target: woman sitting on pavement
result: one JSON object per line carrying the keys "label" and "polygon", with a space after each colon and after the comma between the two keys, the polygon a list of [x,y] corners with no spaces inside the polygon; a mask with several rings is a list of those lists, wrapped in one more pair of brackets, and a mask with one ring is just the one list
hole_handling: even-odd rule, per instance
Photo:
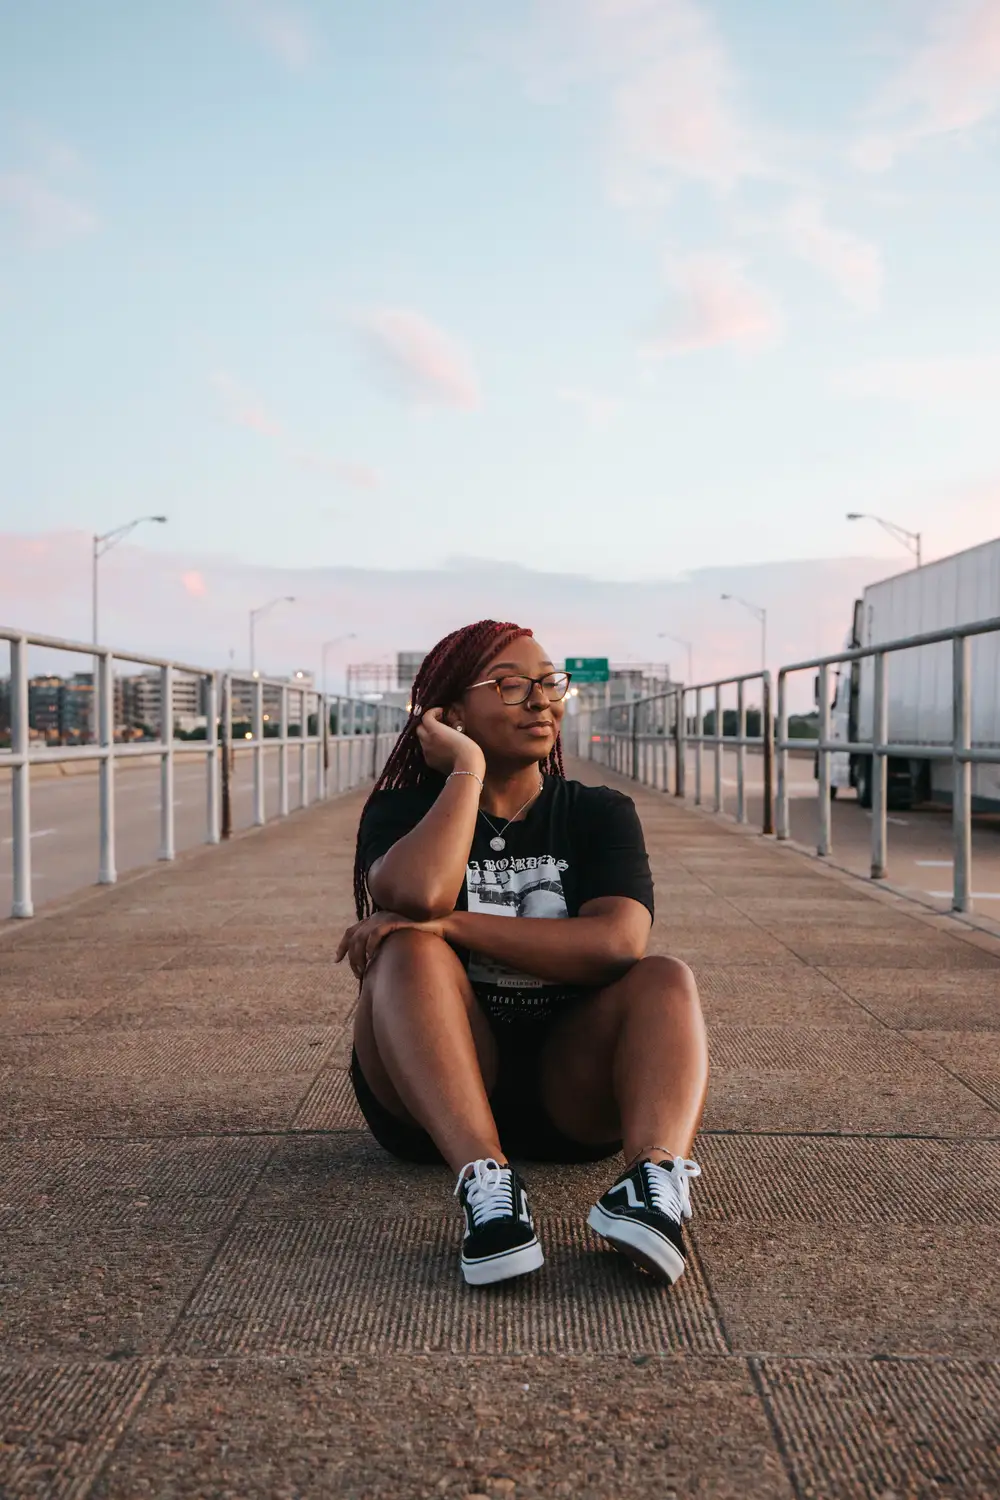
{"label": "woman sitting on pavement", "polygon": [[700,1170],[688,1157],[704,1103],[707,1078],[706,1039],[693,975],[679,960],[645,954],[653,917],[652,883],[642,832],[632,800],[616,791],[565,780],[559,733],[569,683],[527,629],[487,620],[451,633],[428,654],[413,685],[413,711],[361,816],[355,873],[358,922],[345,933],[339,949],[361,981],[351,1074],[359,1105],[377,1142],[404,1161],[449,1164],[467,1221],[460,1265],[467,1282],[484,1285],[535,1270],[543,1261],[523,1184],[507,1157],[567,1163],[605,1159],[623,1149],[628,1166],[589,1213],[591,1227],[646,1270],[673,1283],[685,1268],[681,1220],[690,1217],[689,1182]]}

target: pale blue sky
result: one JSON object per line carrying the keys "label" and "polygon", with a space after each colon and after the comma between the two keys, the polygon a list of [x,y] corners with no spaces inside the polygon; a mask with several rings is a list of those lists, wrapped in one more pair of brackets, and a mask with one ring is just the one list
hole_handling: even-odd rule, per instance
{"label": "pale blue sky", "polygon": [[256,0],[177,0],[170,5],[52,0],[0,12],[0,531],[104,530],[145,511],[167,511],[171,525],[146,531],[143,544],[192,559],[223,553],[251,564],[424,566],[465,554],[626,579],[783,558],[897,551],[886,537],[843,521],[846,509],[873,510],[924,531],[933,557],[1000,531],[999,135],[1000,2],[832,0],[827,5],[739,0],[376,0],[360,6]]}

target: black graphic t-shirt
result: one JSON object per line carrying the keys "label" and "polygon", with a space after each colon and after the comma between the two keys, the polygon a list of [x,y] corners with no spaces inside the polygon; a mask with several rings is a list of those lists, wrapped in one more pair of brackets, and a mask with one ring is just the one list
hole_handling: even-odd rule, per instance
{"label": "black graphic t-shirt", "polygon": [[[653,885],[642,830],[632,799],[614,790],[547,776],[544,789],[523,820],[509,825],[504,832],[505,850],[496,853],[489,846],[495,831],[480,815],[469,858],[465,885],[456,902],[456,910],[511,917],[574,918],[586,902],[604,896],[623,896],[639,901],[653,914]],[[484,954],[459,950],[481,1005],[493,1020],[515,1022],[547,1018],[560,1003],[581,993],[580,988],[547,981],[516,971]],[[359,835],[365,872],[424,817],[436,799],[440,785],[378,793],[365,813]]]}

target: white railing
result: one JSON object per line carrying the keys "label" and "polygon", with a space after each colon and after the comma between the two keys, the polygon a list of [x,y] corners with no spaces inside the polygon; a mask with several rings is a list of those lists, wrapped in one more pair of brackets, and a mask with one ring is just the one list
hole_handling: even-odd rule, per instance
{"label": "white railing", "polygon": [[[970,639],[1000,631],[1000,616],[800,662],[781,668],[778,678],[777,777],[777,837],[782,840],[789,839],[788,750],[813,749],[817,755],[818,823],[817,853],[823,857],[831,853],[831,755],[844,753],[871,757],[872,769],[871,877],[877,880],[885,879],[887,858],[888,758],[952,760],[953,911],[968,912],[971,908],[971,843],[972,821],[971,767],[976,764],[1000,764],[1000,746],[971,744]],[[895,652],[952,642],[952,731],[950,741],[939,744],[893,742],[889,735],[888,657]],[[872,740],[866,741],[831,739],[830,667],[859,661],[874,657]],[[787,678],[800,671],[818,672],[818,738],[789,740]]]}
{"label": "white railing", "polygon": [[[278,817],[290,811],[290,760],[297,751],[297,806],[301,808],[376,778],[408,716],[402,708],[317,692],[313,687],[257,676],[246,676],[0,627],[0,639],[10,642],[11,751],[0,750],[0,769],[11,768],[13,917],[33,916],[31,841],[31,766],[56,763],[99,762],[98,884],[116,882],[115,764],[142,757],[160,759],[159,860],[175,858],[174,731],[174,674],[197,678],[205,709],[206,737],[203,750],[191,750],[192,742],[183,742],[186,753],[203,754],[205,765],[205,842],[215,845],[232,834],[231,777],[237,756],[252,758],[254,826],[264,825],[268,815],[265,792],[265,752],[278,750]],[[96,662],[96,695],[91,698],[92,743],[66,746],[37,745],[29,737],[29,648],[76,653]],[[114,666],[121,661],[160,671],[159,739],[120,744],[114,740]],[[232,740],[235,688],[248,689],[250,728],[242,742]],[[265,733],[265,692],[281,706],[278,734]]]}
{"label": "white railing", "polygon": [[[763,759],[763,802],[761,825],[764,834],[773,834],[773,780],[774,748],[771,676],[763,671],[692,686],[677,684],[660,694],[608,707],[590,709],[583,705],[567,722],[569,743],[575,743],[576,754],[608,766],[644,785],[682,797],[686,796],[688,748],[694,749],[694,804],[703,803],[705,747],[713,751],[713,811],[725,813],[723,765],[726,750],[736,750],[736,820],[744,824],[748,819],[746,750],[759,750]],[[761,684],[760,734],[747,734],[748,684]],[[725,713],[734,714],[735,734],[725,734]],[[712,732],[706,733],[706,703],[711,698]],[[735,689],[735,706],[725,707],[726,689]]]}

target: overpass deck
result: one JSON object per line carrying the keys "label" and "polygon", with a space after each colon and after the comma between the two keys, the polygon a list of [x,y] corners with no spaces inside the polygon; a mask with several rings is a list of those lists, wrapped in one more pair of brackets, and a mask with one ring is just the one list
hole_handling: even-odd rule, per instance
{"label": "overpass deck", "polygon": [[13,1497],[278,1496],[748,1497],[988,1496],[1000,1489],[1000,941],[630,784],[646,828],[659,896],[652,948],[688,959],[701,983],[713,1063],[687,1276],[667,1292],[602,1250],[583,1224],[588,1206],[608,1180],[608,1166],[528,1169],[547,1265],[536,1278],[478,1295],[461,1285],[454,1254],[460,1226],[444,1170],[398,1166],[363,1131],[346,1074],[354,980],[330,959],[350,912],[350,869],[361,794],[353,794],[0,931],[0,1223],[4,1224],[0,1356],[0,1494]]}

